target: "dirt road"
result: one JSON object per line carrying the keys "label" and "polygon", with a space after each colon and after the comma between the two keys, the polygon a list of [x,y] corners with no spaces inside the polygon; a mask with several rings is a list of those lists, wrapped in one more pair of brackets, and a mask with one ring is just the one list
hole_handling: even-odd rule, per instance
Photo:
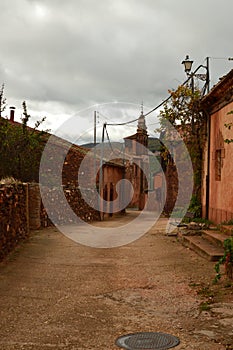
{"label": "dirt road", "polygon": [[[131,244],[117,248],[103,249],[91,248],[77,244],[60,233],[54,227],[34,232],[29,240],[21,245],[9,258],[0,265],[0,293],[1,303],[0,334],[0,350],[49,350],[53,349],[70,350],[110,350],[119,349],[115,344],[116,338],[121,335],[142,331],[165,332],[179,337],[181,343],[174,349],[219,350],[233,348],[233,304],[232,286],[223,281],[218,287],[211,285],[214,275],[213,263],[208,262],[182,246],[175,237],[167,237],[164,233],[166,219],[160,219],[158,223],[144,236]],[[117,219],[102,223],[100,225],[117,225]],[[121,220],[128,220],[130,214]]]}

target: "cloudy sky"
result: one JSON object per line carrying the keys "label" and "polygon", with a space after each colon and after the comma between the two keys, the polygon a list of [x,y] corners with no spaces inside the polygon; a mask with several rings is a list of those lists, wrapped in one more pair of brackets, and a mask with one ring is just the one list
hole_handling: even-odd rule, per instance
{"label": "cloudy sky", "polygon": [[[100,136],[103,122],[122,122],[136,118],[140,115],[140,107],[142,100],[146,112],[166,98],[168,89],[174,89],[186,79],[181,62],[188,53],[194,61],[194,69],[200,64],[205,64],[205,57],[210,57],[211,85],[215,84],[219,78],[233,68],[233,62],[226,59],[233,56],[233,26],[232,22],[233,4],[232,0],[217,1],[213,0],[196,1],[178,0],[47,0],[1,0],[0,15],[1,31],[0,82],[5,84],[5,95],[9,106],[17,106],[16,118],[20,118],[22,101],[26,99],[29,112],[35,120],[43,116],[47,116],[45,127],[58,134],[76,139],[79,144],[93,141],[93,111],[97,109],[97,140]],[[117,139],[135,132],[135,123],[127,127],[109,127],[110,138]],[[153,137],[156,126],[156,113],[152,113],[147,119],[149,133]]]}

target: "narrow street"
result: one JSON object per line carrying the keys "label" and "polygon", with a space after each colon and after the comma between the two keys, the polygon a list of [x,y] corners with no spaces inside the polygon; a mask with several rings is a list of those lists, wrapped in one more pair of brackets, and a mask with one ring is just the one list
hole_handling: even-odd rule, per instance
{"label": "narrow street", "polygon": [[[215,275],[213,263],[205,260],[181,245],[176,238],[165,236],[164,229],[167,219],[160,219],[158,223],[142,238],[126,246],[108,249],[91,248],[77,244],[60,233],[54,227],[33,232],[29,241],[22,244],[0,266],[0,289],[1,307],[0,330],[0,350],[49,350],[53,349],[70,350],[119,350],[115,343],[116,338],[122,335],[141,331],[164,332],[177,336],[181,343],[174,349],[181,350],[212,350],[233,349],[233,302],[232,287],[228,288],[220,281],[220,287],[212,286],[212,281]],[[100,225],[118,225],[119,219],[112,219]],[[129,214],[120,220],[121,224],[131,218]],[[216,297],[212,295],[216,288],[220,289]]]}

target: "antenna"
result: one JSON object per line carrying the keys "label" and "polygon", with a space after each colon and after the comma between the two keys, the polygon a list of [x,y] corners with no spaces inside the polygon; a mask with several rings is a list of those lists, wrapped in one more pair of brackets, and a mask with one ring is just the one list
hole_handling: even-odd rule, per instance
{"label": "antenna", "polygon": [[141,114],[142,116],[144,111],[143,110],[144,105],[143,107],[143,101],[142,99],[141,108]]}

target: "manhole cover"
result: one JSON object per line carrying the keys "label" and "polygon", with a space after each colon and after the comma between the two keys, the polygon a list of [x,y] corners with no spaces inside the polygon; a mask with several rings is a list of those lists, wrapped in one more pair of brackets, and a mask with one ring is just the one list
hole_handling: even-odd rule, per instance
{"label": "manhole cover", "polygon": [[137,333],[125,335],[120,337],[116,340],[116,345],[122,348],[129,350],[136,350],[141,349],[145,350],[149,349],[156,350],[163,350],[171,348],[177,346],[180,342],[178,338],[172,335],[166,334],[167,333],[155,332],[140,332],[142,333]]}

